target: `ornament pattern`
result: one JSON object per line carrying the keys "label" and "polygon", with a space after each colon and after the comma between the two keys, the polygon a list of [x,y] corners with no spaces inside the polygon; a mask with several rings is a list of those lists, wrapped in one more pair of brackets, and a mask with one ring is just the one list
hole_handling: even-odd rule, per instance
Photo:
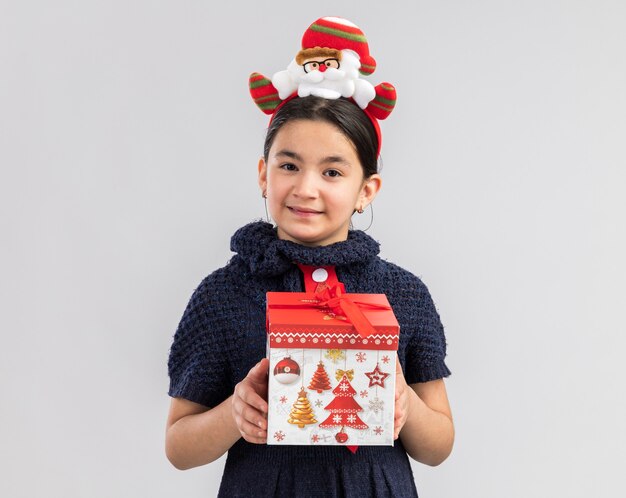
{"label": "ornament pattern", "polygon": [[345,443],[348,439],[348,435],[344,431],[344,427],[362,430],[369,427],[359,417],[357,413],[364,410],[353,398],[357,393],[351,385],[346,375],[344,375],[338,386],[331,392],[336,396],[324,409],[331,412],[326,420],[319,424],[319,428],[324,428],[341,427],[340,432],[336,434],[336,440],[340,443]]}
{"label": "ornament pattern", "polygon": [[379,386],[383,388],[385,387],[384,383],[385,379],[391,374],[383,372],[380,368],[379,364],[377,362],[375,369],[371,372],[366,372],[365,375],[370,379],[369,383],[369,387]]}
{"label": "ornament pattern", "polygon": [[330,360],[334,362],[332,363],[337,363],[337,362],[345,359],[345,354],[343,350],[339,349],[330,349],[326,351],[325,357]]}
{"label": "ornament pattern", "polygon": [[272,364],[270,371],[282,375],[297,376],[297,382],[285,383],[270,374],[270,412],[268,432],[269,444],[340,445],[392,444],[393,408],[392,388],[395,375],[384,365],[393,358],[387,351],[321,348],[312,350],[305,347],[298,348],[276,349],[270,353]]}
{"label": "ornament pattern", "polygon": [[344,375],[348,378],[349,381],[353,381],[354,375],[354,370],[352,369],[346,371],[339,369],[337,369],[335,375],[337,381],[341,381]]}
{"label": "ornament pattern", "polygon": [[317,423],[312,407],[311,407],[305,390],[302,387],[294,404],[289,418],[287,421],[291,424],[296,425],[301,429],[308,425]]}
{"label": "ornament pattern", "polygon": [[308,389],[318,391],[316,392],[321,393],[325,390],[330,390],[332,387],[330,383],[330,380],[324,366],[324,362],[320,361],[308,387]]}
{"label": "ornament pattern", "polygon": [[281,384],[292,384],[298,381],[300,377],[300,365],[289,356],[285,356],[282,360],[278,361],[273,371],[274,378]]}
{"label": "ornament pattern", "polygon": [[382,412],[384,405],[383,401],[381,400],[377,397],[373,398],[375,399],[369,401],[369,409],[377,415],[379,411]]}

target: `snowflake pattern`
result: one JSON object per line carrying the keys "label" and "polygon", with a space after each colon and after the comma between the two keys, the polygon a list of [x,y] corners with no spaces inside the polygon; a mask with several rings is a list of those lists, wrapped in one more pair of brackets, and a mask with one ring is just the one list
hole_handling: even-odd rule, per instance
{"label": "snowflake pattern", "polygon": [[330,349],[325,353],[325,357],[330,360],[334,362],[332,363],[337,363],[337,362],[345,359],[345,354],[343,350],[337,349]]}
{"label": "snowflake pattern", "polygon": [[356,421],[356,416],[352,414],[351,414],[347,417],[347,421],[352,424],[353,423]]}
{"label": "snowflake pattern", "polygon": [[378,426],[374,429],[374,433],[377,435],[382,435],[383,431],[382,427]]}
{"label": "snowflake pattern", "polygon": [[344,392],[349,390],[349,385],[346,383],[344,383],[340,385],[339,388],[341,391],[345,391]]}
{"label": "snowflake pattern", "polygon": [[337,414],[333,416],[333,422],[337,424],[341,422],[342,418],[341,415]]}
{"label": "snowflake pattern", "polygon": [[317,434],[313,434],[311,437],[312,444],[313,443],[318,443],[320,438],[319,437]]}
{"label": "snowflake pattern", "polygon": [[315,404],[315,406],[319,408],[320,407],[324,404],[323,403],[320,399],[316,400],[314,404]]}
{"label": "snowflake pattern", "polygon": [[389,356],[386,356],[386,355],[382,357],[382,361],[384,364],[388,364],[390,360]]}
{"label": "snowflake pattern", "polygon": [[277,441],[283,441],[285,438],[285,433],[281,430],[278,431],[274,433],[274,437],[276,440]]}
{"label": "snowflake pattern", "polygon": [[317,434],[318,440],[320,440],[325,443],[328,443],[331,438],[326,434]]}
{"label": "snowflake pattern", "polygon": [[360,392],[361,399],[362,398],[368,397],[368,391],[366,390],[363,390],[361,391]]}
{"label": "snowflake pattern", "polygon": [[356,358],[357,362],[362,363],[366,361],[366,353],[362,352],[358,352],[357,354],[356,352]]}
{"label": "snowflake pattern", "polygon": [[287,402],[287,397],[284,395],[280,397],[280,402],[283,404]]}
{"label": "snowflake pattern", "polygon": [[382,413],[384,404],[383,401],[377,397],[369,401],[369,409],[375,413],[376,415],[380,410]]}

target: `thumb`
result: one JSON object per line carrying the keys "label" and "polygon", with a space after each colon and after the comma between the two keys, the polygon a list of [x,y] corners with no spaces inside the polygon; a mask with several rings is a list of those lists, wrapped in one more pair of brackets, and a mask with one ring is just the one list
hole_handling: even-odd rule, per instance
{"label": "thumb", "polygon": [[403,373],[399,358],[397,354],[396,355],[396,372],[395,370],[396,375],[403,375]]}
{"label": "thumb", "polygon": [[265,382],[268,374],[269,366],[269,361],[267,358],[263,358],[249,371],[248,376],[253,382],[261,383]]}

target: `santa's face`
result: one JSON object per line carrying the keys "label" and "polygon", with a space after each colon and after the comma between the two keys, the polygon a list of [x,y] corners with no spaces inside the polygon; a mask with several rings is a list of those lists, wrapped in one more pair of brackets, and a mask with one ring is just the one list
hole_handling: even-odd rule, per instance
{"label": "santa's face", "polygon": [[293,76],[300,82],[314,84],[319,84],[325,81],[332,82],[339,82],[346,79],[351,80],[358,78],[358,69],[360,65],[358,58],[350,51],[344,51],[333,57],[317,56],[309,57],[304,60],[300,59],[300,64],[295,58],[290,65],[289,69]]}

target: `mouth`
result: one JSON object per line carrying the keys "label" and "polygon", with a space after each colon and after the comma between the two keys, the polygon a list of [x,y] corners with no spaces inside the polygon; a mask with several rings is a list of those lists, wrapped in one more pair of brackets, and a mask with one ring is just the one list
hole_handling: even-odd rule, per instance
{"label": "mouth", "polygon": [[297,206],[287,206],[290,212],[298,216],[308,217],[318,215],[322,213],[323,212],[319,211],[309,208]]}

